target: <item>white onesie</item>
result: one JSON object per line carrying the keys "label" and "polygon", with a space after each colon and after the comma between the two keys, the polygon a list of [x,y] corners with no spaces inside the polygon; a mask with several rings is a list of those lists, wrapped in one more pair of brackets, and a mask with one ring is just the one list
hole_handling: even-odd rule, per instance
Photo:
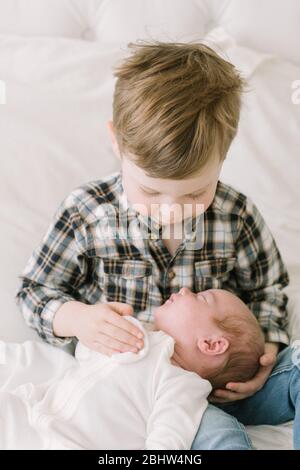
{"label": "white onesie", "polygon": [[[174,339],[161,331],[147,331],[139,320],[130,316],[123,317],[134,323],[144,332],[144,348],[137,353],[128,352],[115,354],[110,357],[91,350],[78,342],[74,357],[67,357],[58,375],[42,383],[25,383],[13,388],[2,385],[18,381],[4,376],[10,368],[0,365],[0,449],[100,449],[113,450],[162,449],[181,450],[190,449],[204,412],[208,404],[207,397],[211,390],[211,384],[194,373],[174,365],[170,362],[174,349]],[[16,346],[18,358],[22,356],[20,348],[24,348],[24,354],[31,355],[34,362],[34,350],[49,348],[49,354],[58,354],[52,346],[39,343],[28,342]],[[14,352],[12,345],[8,349],[11,361]],[[5,349],[5,342],[0,345]],[[68,355],[64,351],[58,353]]]}

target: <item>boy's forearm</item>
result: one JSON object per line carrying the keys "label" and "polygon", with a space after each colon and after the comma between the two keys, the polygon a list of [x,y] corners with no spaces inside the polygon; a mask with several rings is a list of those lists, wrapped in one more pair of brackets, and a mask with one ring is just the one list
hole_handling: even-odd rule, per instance
{"label": "boy's forearm", "polygon": [[87,305],[81,302],[77,301],[68,301],[63,304],[57,311],[54,317],[53,322],[53,331],[56,336],[61,337],[69,337],[76,336],[78,320],[86,309]]}
{"label": "boy's forearm", "polygon": [[276,243],[270,231],[258,209],[250,199],[246,198],[241,214],[241,226],[236,243],[237,260],[235,268],[235,281],[241,293],[242,298],[257,318],[264,333],[266,342],[273,343],[289,344],[289,339],[287,331],[287,305],[288,299],[286,294],[283,290],[289,283],[289,276]]}
{"label": "boy's forearm", "polygon": [[[34,251],[20,277],[22,281],[16,296],[16,302],[20,309],[27,324],[36,330],[42,339],[53,345],[65,346],[73,341],[74,319],[78,313],[75,313],[85,305],[77,301],[80,297],[73,298],[74,291],[79,292],[85,281],[85,274],[87,270],[86,259],[80,255],[86,250],[84,233],[80,233],[80,228],[84,225],[77,207],[74,203],[73,197],[67,196],[57,210],[40,244]],[[84,296],[81,300],[85,301]]]}

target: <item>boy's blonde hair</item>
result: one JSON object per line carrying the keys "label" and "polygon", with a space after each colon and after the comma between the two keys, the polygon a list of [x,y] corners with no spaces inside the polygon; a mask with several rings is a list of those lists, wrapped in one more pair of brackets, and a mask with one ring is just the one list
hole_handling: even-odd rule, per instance
{"label": "boy's blonde hair", "polygon": [[264,353],[264,336],[257,320],[253,314],[249,315],[228,315],[224,320],[214,319],[218,328],[223,331],[224,335],[229,341],[228,359],[224,364],[210,375],[208,379],[214,388],[224,388],[228,382],[246,382],[255,376],[259,368],[259,359]]}
{"label": "boy's blonde hair", "polygon": [[135,52],[116,67],[114,74],[117,78],[113,102],[113,124],[121,156],[126,155],[150,177],[158,178],[181,179],[197,174],[214,157],[223,160],[237,131],[241,104],[241,93],[246,83],[232,64],[222,58],[208,46],[200,43],[178,43],[154,41],[154,42],[141,41],[127,44]]}

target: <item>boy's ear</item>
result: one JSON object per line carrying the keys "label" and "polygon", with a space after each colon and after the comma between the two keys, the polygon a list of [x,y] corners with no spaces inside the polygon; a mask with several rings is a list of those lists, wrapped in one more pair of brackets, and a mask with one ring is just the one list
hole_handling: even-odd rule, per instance
{"label": "boy's ear", "polygon": [[118,145],[115,135],[115,133],[113,125],[113,121],[109,120],[107,123],[107,127],[110,137],[111,142],[113,149],[114,152],[117,157],[117,158],[121,159]]}
{"label": "boy's ear", "polygon": [[200,352],[206,355],[211,356],[215,356],[223,354],[228,350],[229,346],[229,342],[225,337],[221,336],[216,336],[218,337],[208,338],[199,338],[197,342],[198,350],[199,348]]}

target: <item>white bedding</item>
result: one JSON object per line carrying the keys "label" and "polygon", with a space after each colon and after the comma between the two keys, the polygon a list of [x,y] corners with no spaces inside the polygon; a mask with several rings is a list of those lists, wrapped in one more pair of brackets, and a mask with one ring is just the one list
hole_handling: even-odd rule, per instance
{"label": "white bedding", "polygon": [[[111,117],[111,105],[114,82],[111,69],[126,52],[126,42],[140,38],[159,38],[167,40],[208,40],[228,56],[249,79],[251,89],[245,96],[239,131],[227,158],[222,173],[222,180],[250,195],[261,211],[273,232],[290,274],[292,284],[286,289],[289,296],[290,335],[294,339],[300,339],[300,212],[298,206],[300,199],[300,165],[299,161],[300,135],[300,105],[292,102],[293,85],[300,77],[300,34],[299,30],[300,4],[297,0],[244,0],[242,7],[240,0],[191,1],[187,9],[188,0],[108,0],[3,0],[0,5],[0,79],[6,82],[6,104],[0,104],[0,199],[1,230],[0,235],[0,289],[1,295],[0,340],[19,342],[31,339],[41,340],[24,323],[14,301],[19,275],[34,248],[42,237],[57,206],[72,189],[86,181],[101,177],[118,170],[118,164],[112,152],[105,123]],[[248,428],[258,448],[291,448],[291,426],[267,427]]]}

